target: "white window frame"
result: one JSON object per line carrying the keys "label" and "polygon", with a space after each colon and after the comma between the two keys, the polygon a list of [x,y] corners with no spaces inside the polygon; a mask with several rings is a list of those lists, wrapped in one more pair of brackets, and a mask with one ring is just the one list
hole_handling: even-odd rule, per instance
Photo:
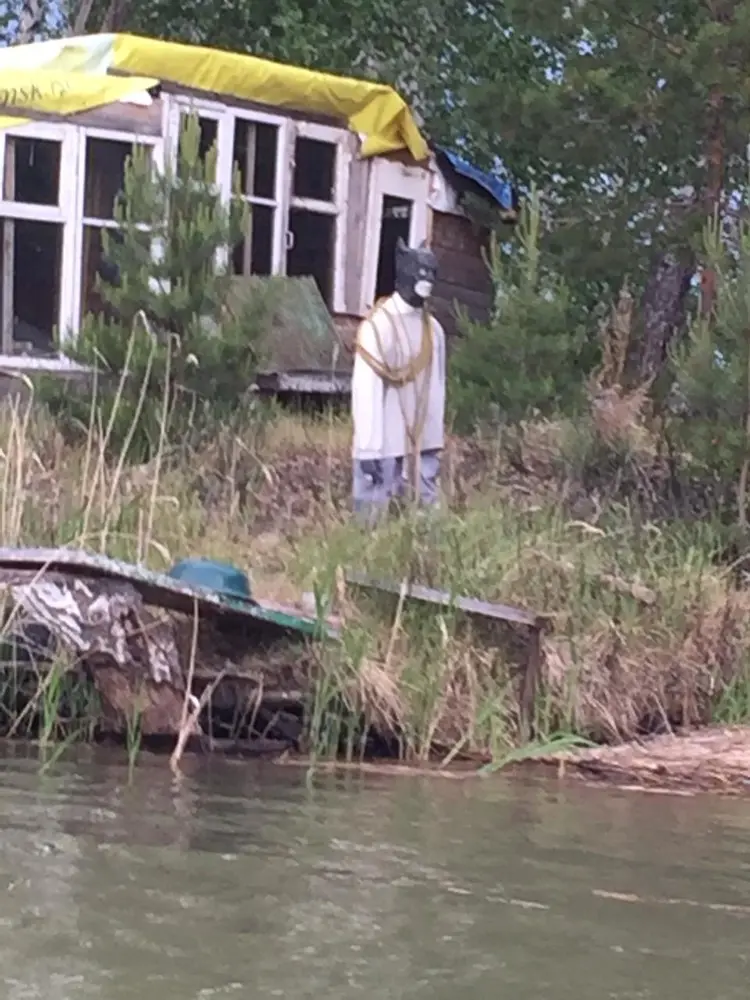
{"label": "white window frame", "polygon": [[217,166],[217,177],[227,200],[231,197],[232,190],[234,131],[238,121],[277,126],[276,168],[274,182],[274,195],[272,199],[251,195],[242,195],[242,200],[252,208],[253,204],[274,208],[274,218],[271,254],[271,274],[284,273],[286,253],[287,227],[286,191],[290,183],[287,151],[290,120],[282,116],[258,112],[247,112],[233,108],[228,110],[219,127]]}
{"label": "white window frame", "polygon": [[[349,188],[351,156],[347,130],[308,122],[294,122],[292,152],[292,159],[290,163],[288,184],[290,209],[296,208],[319,214],[335,216],[332,295],[331,310],[334,314],[346,312],[345,291],[345,275]],[[308,138],[335,146],[336,152],[332,201],[323,201],[295,196],[293,192],[294,168],[294,153],[297,138]]]}
{"label": "white window frame", "polygon": [[[256,110],[244,110],[221,102],[183,95],[165,95],[166,153],[172,163],[176,160],[179,137],[180,115],[186,112],[217,122],[217,145],[216,182],[225,203],[232,197],[234,131],[238,120],[270,125],[278,128],[274,198],[242,195],[246,203],[268,206],[274,209],[274,222],[272,244],[272,274],[287,274],[286,259],[290,247],[289,214],[291,208],[299,208],[336,217],[333,267],[334,271],[331,308],[332,312],[345,312],[345,271],[350,167],[352,154],[348,140],[350,134],[347,129],[294,120],[282,115]],[[333,202],[300,198],[293,196],[294,152],[297,137],[314,139],[337,146]],[[226,254],[221,254],[219,264],[226,264]]]}
{"label": "white window frame", "polygon": [[151,148],[152,162],[155,169],[162,171],[164,167],[164,140],[161,136],[143,135],[128,131],[94,127],[78,127],[76,131],[77,147],[76,155],[78,164],[75,195],[75,244],[73,254],[75,262],[74,288],[71,296],[75,321],[72,327],[74,336],[80,331],[82,300],[84,232],[86,228],[109,229],[118,229],[116,220],[84,215],[86,174],[86,143],[89,138],[126,144],[133,146],[146,146]]}
{"label": "white window frame", "polygon": [[[163,130],[165,150],[165,158],[172,166],[176,166],[179,145],[180,127],[180,118],[183,113],[194,113],[199,117],[214,120],[217,124],[217,184],[219,175],[219,164],[218,160],[221,155],[219,136],[221,123],[227,112],[227,107],[222,103],[199,98],[176,95],[164,94],[162,98],[163,104]],[[225,194],[222,188],[222,197]]]}
{"label": "white window frame", "polygon": [[[62,345],[77,327],[74,323],[75,313],[73,301],[76,267],[75,251],[76,229],[76,213],[75,196],[77,153],[75,129],[65,125],[37,122],[31,122],[25,125],[4,130],[0,136],[0,219],[26,220],[55,223],[62,225],[63,230],[57,328],[58,341]],[[6,142],[8,138],[29,138],[61,142],[61,152],[58,206],[37,205],[5,200],[3,188],[5,170]],[[0,343],[0,358],[8,358],[14,365],[22,356],[4,354]],[[27,359],[38,361],[43,359]]]}
{"label": "white window frame", "polygon": [[430,189],[430,172],[424,168],[403,164],[395,160],[374,160],[371,172],[366,221],[366,233],[377,233],[377,238],[366,239],[363,269],[363,276],[360,301],[360,315],[366,315],[374,305],[381,237],[383,204],[385,195],[412,201],[413,207],[410,222],[409,245],[415,247],[428,238],[428,205]]}
{"label": "white window frame", "polygon": [[[274,209],[274,220],[271,252],[272,274],[283,274],[285,267],[288,214],[287,190],[290,185],[289,159],[288,155],[290,120],[281,115],[260,111],[239,109],[220,102],[180,95],[168,95],[169,109],[167,115],[168,155],[172,164],[176,163],[181,113],[191,113],[217,122],[217,153],[215,181],[225,204],[229,202],[233,194],[232,188],[234,133],[237,120],[277,127],[277,143],[274,194],[272,199],[255,196],[241,195],[245,203],[268,206]],[[220,264],[225,264],[227,254],[220,254]]]}

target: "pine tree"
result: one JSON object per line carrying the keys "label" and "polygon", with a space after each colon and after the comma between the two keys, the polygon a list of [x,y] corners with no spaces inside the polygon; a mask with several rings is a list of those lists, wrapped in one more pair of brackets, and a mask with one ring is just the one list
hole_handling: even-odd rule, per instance
{"label": "pine tree", "polygon": [[496,238],[492,242],[489,261],[493,280],[495,299],[491,320],[486,324],[475,323],[462,316],[462,336],[450,359],[450,400],[457,429],[464,430],[493,420],[508,424],[522,420],[535,411],[547,414],[572,406],[581,393],[583,382],[579,364],[585,341],[585,331],[573,322],[567,288],[564,283],[545,270],[540,254],[541,209],[538,194],[534,193],[522,210],[515,248],[503,248]]}
{"label": "pine tree", "polygon": [[705,228],[704,239],[706,258],[716,278],[715,307],[711,315],[697,315],[686,342],[674,356],[676,378],[669,432],[682,457],[684,480],[692,485],[701,484],[713,508],[726,515],[730,503],[737,497],[737,520],[743,528],[747,528],[747,498],[750,464],[750,222],[740,218],[735,238],[730,244],[722,233],[721,225],[715,219]]}
{"label": "pine tree", "polygon": [[[118,229],[103,234],[106,279],[98,275],[98,289],[108,308],[103,314],[85,317],[79,337],[66,350],[71,357],[101,373],[97,392],[103,426],[115,415],[110,445],[116,449],[123,444],[135,419],[138,425],[131,446],[141,459],[149,455],[159,439],[166,411],[169,437],[184,437],[188,430],[207,420],[220,420],[235,412],[255,381],[260,341],[269,319],[269,298],[260,292],[249,298],[241,313],[225,310],[232,278],[226,259],[247,229],[248,209],[238,196],[225,203],[211,180],[214,175],[216,151],[200,156],[198,120],[190,115],[184,123],[176,166],[157,171],[144,151],[136,148],[126,167],[124,188],[114,208]],[[45,397],[55,411],[76,409],[73,415],[86,424],[81,400],[60,396],[47,383]]]}

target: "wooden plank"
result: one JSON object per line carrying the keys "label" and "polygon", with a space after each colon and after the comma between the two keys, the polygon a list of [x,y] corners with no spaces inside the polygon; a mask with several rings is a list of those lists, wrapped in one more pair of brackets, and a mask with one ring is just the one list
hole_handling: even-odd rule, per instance
{"label": "wooden plank", "polygon": [[480,227],[465,217],[446,213],[434,212],[432,240],[435,251],[438,247],[469,254],[478,254],[481,248],[488,246],[489,238],[489,232],[485,229]]}
{"label": "wooden plank", "polygon": [[[406,588],[405,597],[410,599],[443,607],[455,608],[467,614],[516,624],[539,630],[546,620],[545,616],[539,615],[511,605],[487,602],[479,599],[460,596],[453,596],[447,592],[441,591],[411,582]],[[391,595],[401,596],[401,584],[386,581],[374,580],[363,574],[355,572],[345,572],[345,581],[356,588],[384,592]]]}
{"label": "wooden plank", "polygon": [[228,95],[206,90],[200,90],[179,85],[165,80],[162,85],[162,92],[190,98],[199,101],[210,101],[224,105],[229,108],[246,111],[250,113],[254,111],[266,114],[275,114],[292,120],[309,122],[339,128],[348,129],[348,124],[346,120],[327,115],[313,113],[287,107],[283,108],[271,105],[235,98]]}
{"label": "wooden plank", "polygon": [[307,373],[303,372],[299,373],[280,372],[271,374],[258,374],[255,383],[260,391],[279,393],[287,392],[308,395],[318,394],[327,395],[349,395],[351,391],[351,376],[345,375],[328,375],[311,372]]}
{"label": "wooden plank", "polygon": [[441,247],[435,247],[435,253],[438,263],[438,281],[443,280],[475,291],[491,293],[492,289],[492,280],[487,265],[482,257],[479,246],[472,252],[463,252],[458,250]]}
{"label": "wooden plank", "polygon": [[410,152],[407,149],[401,148],[400,149],[388,152],[378,156],[378,160],[385,160],[394,163],[399,163],[410,168],[419,167],[422,169],[427,169],[424,161],[416,161]]}
{"label": "wooden plank", "polygon": [[150,107],[145,107],[117,103],[65,116],[22,108],[7,109],[7,113],[38,122],[121,131],[143,136],[160,136],[162,132],[161,104],[155,100]]}
{"label": "wooden plank", "polygon": [[[457,596],[410,582],[403,593],[405,598],[442,607],[454,608],[470,616],[524,626],[529,630],[528,651],[522,670],[519,697],[519,733],[522,743],[526,742],[533,737],[535,705],[541,681],[542,643],[542,633],[551,620],[551,616],[529,612],[516,606],[499,603],[492,603],[473,598]],[[359,589],[384,592],[390,596],[401,597],[402,585],[391,582],[376,581],[356,572],[347,572],[344,577],[347,583]]]}
{"label": "wooden plank", "polygon": [[542,631],[541,627],[532,630],[529,639],[529,645],[527,659],[521,683],[521,688],[519,696],[519,719],[520,739],[522,743],[527,743],[534,735],[533,730],[534,710],[541,679],[542,649]]}
{"label": "wooden plank", "polygon": [[[254,124],[249,123],[247,127],[245,158],[245,189],[244,194],[250,196],[254,195],[254,179],[256,163],[257,129]],[[243,275],[250,275],[252,271],[252,252],[253,216],[252,205],[248,215],[243,247]]]}
{"label": "wooden plank", "polygon": [[[0,342],[4,354],[13,354],[14,338],[14,283],[15,261],[15,221],[5,218],[2,227],[2,273],[0,279],[2,283],[2,324]],[[5,136],[4,176],[2,180],[3,200],[15,202],[16,150],[14,137]]]}
{"label": "wooden plank", "polygon": [[[455,303],[441,300],[431,300],[430,308],[433,315],[443,326],[446,336],[450,340],[461,335]],[[488,310],[470,306],[463,308],[470,321],[481,324],[488,322]]]}
{"label": "wooden plank", "polygon": [[368,198],[371,173],[371,160],[353,156],[351,160],[349,183],[348,206],[346,225],[346,257],[344,281],[344,304],[348,313],[355,314],[359,313],[361,287],[364,265]]}
{"label": "wooden plank", "polygon": [[116,103],[65,117],[65,122],[88,128],[97,128],[132,133],[136,135],[158,137],[162,135],[162,109],[161,100],[157,98],[147,107],[124,103]]}
{"label": "wooden plank", "polygon": [[493,298],[491,290],[479,291],[446,281],[438,278],[434,290],[433,295],[435,302],[440,300],[452,306],[457,301],[467,307],[488,312],[491,307]]}

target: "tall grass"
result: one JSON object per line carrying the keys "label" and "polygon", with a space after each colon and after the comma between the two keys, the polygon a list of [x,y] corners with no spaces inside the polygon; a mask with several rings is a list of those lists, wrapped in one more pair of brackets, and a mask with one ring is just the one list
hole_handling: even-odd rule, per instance
{"label": "tall grass", "polygon": [[[446,507],[439,512],[408,514],[364,533],[347,515],[349,482],[348,427],[345,418],[292,416],[278,412],[243,428],[221,426],[209,440],[194,446],[161,438],[156,459],[140,467],[107,450],[108,427],[93,417],[79,444],[67,442],[32,396],[30,403],[9,402],[0,406],[0,545],[82,546],[163,569],[185,554],[226,559],[250,571],[256,595],[287,601],[312,588],[320,615],[333,610],[342,618],[342,643],[321,648],[307,680],[306,736],[311,753],[318,757],[339,753],[355,760],[373,749],[373,732],[384,747],[406,759],[474,757],[498,762],[516,753],[519,740],[518,669],[523,657],[523,637],[510,630],[487,632],[455,612],[414,607],[409,602],[366,598],[343,585],[344,567],[399,581],[407,577],[451,592],[518,604],[550,616],[543,681],[535,709],[535,747],[572,739],[618,740],[630,738],[645,729],[716,720],[746,721],[750,715],[748,599],[718,560],[722,534],[713,524],[646,523],[636,507],[609,505],[594,523],[570,515],[558,498],[560,479],[543,475],[519,492],[504,485],[503,457],[493,442],[454,442],[445,458]],[[24,722],[36,715],[39,738],[48,743],[62,738],[62,705],[71,703],[76,671],[54,669],[23,702],[35,701]],[[20,675],[9,667],[0,673],[0,729],[30,732],[18,724]],[[75,714],[82,738],[92,738],[96,723],[80,708]],[[141,741],[134,725],[134,758]],[[83,689],[75,696],[92,709]]]}

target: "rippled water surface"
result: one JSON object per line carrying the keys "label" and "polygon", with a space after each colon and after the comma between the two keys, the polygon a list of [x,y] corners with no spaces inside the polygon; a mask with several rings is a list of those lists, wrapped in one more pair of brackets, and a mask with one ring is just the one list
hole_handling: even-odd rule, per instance
{"label": "rippled water surface", "polygon": [[308,782],[304,771],[265,764],[189,760],[184,779],[175,784],[163,759],[143,759],[131,783],[120,759],[97,754],[40,774],[38,761],[0,755],[0,999],[79,1000],[305,997],[436,1000],[596,1000],[636,998],[667,1000],[746,1000],[750,994],[750,801],[655,796],[497,777],[479,782],[327,775]]}

